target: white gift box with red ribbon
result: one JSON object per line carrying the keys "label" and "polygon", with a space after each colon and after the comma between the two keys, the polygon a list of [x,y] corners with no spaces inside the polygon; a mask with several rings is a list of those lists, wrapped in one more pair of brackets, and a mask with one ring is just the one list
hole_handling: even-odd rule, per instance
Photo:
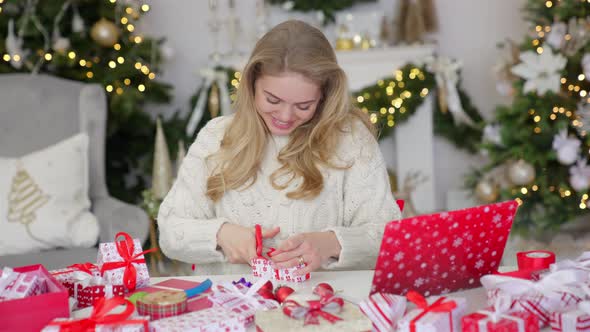
{"label": "white gift box with red ribbon", "polygon": [[393,331],[397,325],[397,321],[402,317],[406,309],[406,298],[398,295],[383,293],[376,293],[369,296],[369,298],[359,303],[359,308],[373,323],[374,330],[378,332],[386,332]]}

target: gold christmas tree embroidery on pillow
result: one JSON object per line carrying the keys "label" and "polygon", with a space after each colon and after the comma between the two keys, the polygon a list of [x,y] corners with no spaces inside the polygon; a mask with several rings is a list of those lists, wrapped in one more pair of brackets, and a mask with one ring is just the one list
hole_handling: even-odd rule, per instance
{"label": "gold christmas tree embroidery on pillow", "polygon": [[36,211],[49,201],[50,196],[44,193],[20,162],[17,163],[17,172],[13,178],[10,190],[8,196],[8,213],[7,218],[9,222],[15,222],[23,224],[26,228],[29,235],[35,240],[43,242],[32,234],[30,230],[29,225],[35,221],[36,217]]}

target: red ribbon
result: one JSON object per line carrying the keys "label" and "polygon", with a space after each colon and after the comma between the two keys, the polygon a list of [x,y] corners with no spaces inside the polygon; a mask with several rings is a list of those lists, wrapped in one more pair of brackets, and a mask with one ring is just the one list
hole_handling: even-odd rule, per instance
{"label": "red ribbon", "polygon": [[258,257],[263,257],[262,254],[263,247],[262,240],[262,233],[261,226],[258,224],[256,224],[255,227],[255,231],[256,249],[256,253]]}
{"label": "red ribbon", "polygon": [[[116,247],[119,254],[123,261],[113,262],[108,262],[104,263],[101,269],[101,274],[104,274],[104,271],[117,269],[121,268],[125,268],[124,272],[123,281],[126,288],[131,291],[135,289],[136,285],[137,273],[134,263],[139,264],[145,263],[145,259],[139,259],[140,256],[157,250],[157,248],[148,249],[137,254],[133,255],[135,249],[133,240],[130,235],[124,232],[118,232],[115,238]],[[123,241],[117,241],[118,236],[122,236],[126,239]]]}
{"label": "red ribbon", "polygon": [[304,316],[304,325],[319,325],[319,316],[323,317],[324,319],[333,324],[338,321],[342,320],[342,318],[323,310],[330,305],[336,307],[339,312],[344,304],[343,298],[332,296],[327,296],[322,298],[319,300],[307,301],[309,306],[309,307],[302,306],[297,302],[293,300],[287,300],[282,303],[283,311],[288,317],[298,319],[302,313]]}
{"label": "red ribbon", "polygon": [[99,270],[97,266],[89,262],[85,262],[87,263],[80,263],[71,265],[66,268],[71,270],[69,270],[61,271],[56,273],[52,273],[52,275],[58,275],[62,274],[71,273],[75,271],[79,271],[84,272],[90,275],[94,275],[92,270],[93,268],[97,270]]}
{"label": "red ribbon", "polygon": [[[132,315],[135,310],[134,305],[128,300],[122,297],[113,297],[115,298],[108,299],[102,298],[95,302],[90,317],[78,320],[51,322],[48,326],[59,326],[59,331],[64,332],[78,332],[95,331],[96,326],[99,324],[110,324],[126,322],[131,323],[141,323],[145,324],[145,321],[126,321]],[[126,306],[125,310],[121,313],[117,314],[107,314],[117,306],[125,304]]]}
{"label": "red ribbon", "polygon": [[450,328],[449,331],[453,331],[452,312],[453,309],[456,308],[456,304],[454,301],[444,302],[446,298],[442,297],[429,306],[424,296],[414,291],[409,291],[406,295],[407,299],[415,304],[419,309],[423,310],[420,314],[410,321],[410,332],[416,332],[416,322],[426,315],[429,312],[445,312],[449,313]]}
{"label": "red ribbon", "polygon": [[517,252],[517,262],[519,270],[527,270],[531,269],[536,270],[541,270],[548,269],[551,264],[555,263],[555,254],[550,251],[540,251]]}

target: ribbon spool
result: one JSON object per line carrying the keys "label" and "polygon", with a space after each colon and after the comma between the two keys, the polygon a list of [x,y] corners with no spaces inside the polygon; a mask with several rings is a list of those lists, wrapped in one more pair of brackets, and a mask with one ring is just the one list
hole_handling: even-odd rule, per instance
{"label": "ribbon spool", "polygon": [[184,291],[165,290],[147,294],[139,299],[137,299],[137,310],[140,315],[150,316],[150,319],[153,320],[180,315],[187,312],[188,308],[188,299],[201,294],[211,288],[212,282],[208,279],[198,286]]}
{"label": "ribbon spool", "polygon": [[517,262],[519,270],[541,270],[548,269],[551,264],[555,263],[555,255],[553,252],[540,250],[533,250],[535,251],[517,252]]}

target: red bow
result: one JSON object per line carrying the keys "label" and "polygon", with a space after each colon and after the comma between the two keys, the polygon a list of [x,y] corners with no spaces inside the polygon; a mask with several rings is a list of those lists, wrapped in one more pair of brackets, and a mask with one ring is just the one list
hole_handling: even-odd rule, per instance
{"label": "red bow", "polygon": [[98,271],[98,267],[96,265],[89,262],[85,262],[87,263],[82,263],[74,264],[67,267],[70,268],[78,270],[82,272],[84,272],[90,275],[93,275],[93,269]]}
{"label": "red bow", "polygon": [[424,296],[414,291],[409,291],[406,295],[407,299],[415,304],[419,308],[423,310],[418,316],[411,320],[410,325],[410,332],[415,332],[416,328],[415,323],[429,312],[445,312],[449,313],[450,321],[450,331],[454,330],[453,329],[452,314],[452,310],[457,307],[455,301],[444,302],[446,298],[442,296],[429,306]]}
{"label": "red bow", "polygon": [[327,311],[330,311],[336,313],[340,312],[344,303],[343,298],[332,296],[324,296],[320,300],[308,301],[309,307],[302,306],[297,302],[293,300],[287,300],[283,302],[283,312],[288,316],[295,319],[300,319],[304,316],[304,326],[310,324],[315,325],[319,325],[319,316],[323,317],[324,319],[333,324],[337,321],[343,320],[339,317]]}
{"label": "red bow", "polygon": [[[123,261],[109,262],[104,263],[101,269],[101,275],[107,270],[112,270],[120,268],[125,268],[124,273],[124,284],[127,289],[131,291],[135,289],[136,285],[137,273],[136,269],[133,263],[138,264],[145,263],[145,259],[139,259],[138,257],[150,252],[156,251],[158,249],[156,248],[149,249],[133,255],[135,249],[133,240],[126,232],[118,232],[115,238],[116,247],[119,254]],[[122,236],[126,239],[123,241],[117,241],[118,236]]]}
{"label": "red bow", "polygon": [[[128,300],[122,297],[114,297],[116,298],[108,299],[102,298],[96,301],[90,317],[78,320],[52,322],[48,324],[51,326],[59,326],[59,331],[64,332],[78,332],[95,331],[96,325],[101,324],[110,324],[124,322],[132,315],[135,310],[134,305]],[[116,314],[107,314],[113,309],[122,304],[126,305],[125,309],[122,313]]]}

